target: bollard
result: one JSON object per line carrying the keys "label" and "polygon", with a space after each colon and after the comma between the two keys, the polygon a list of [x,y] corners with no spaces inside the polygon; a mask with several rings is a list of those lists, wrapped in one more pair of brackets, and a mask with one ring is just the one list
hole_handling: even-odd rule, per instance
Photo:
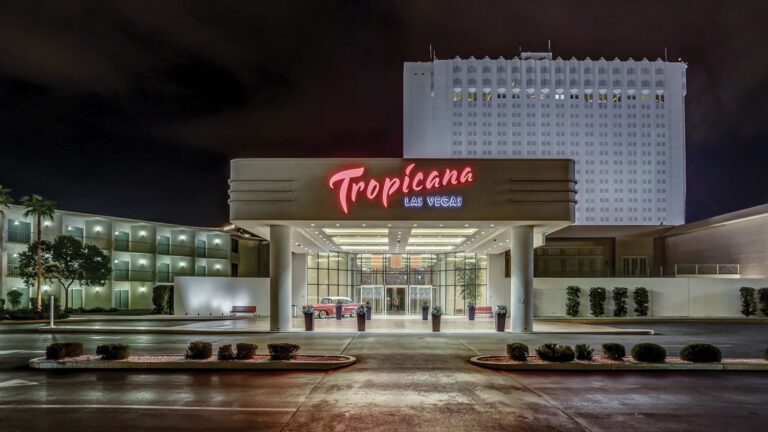
{"label": "bollard", "polygon": [[53,328],[54,326],[54,310],[55,296],[51,295],[49,298],[50,302],[50,327]]}

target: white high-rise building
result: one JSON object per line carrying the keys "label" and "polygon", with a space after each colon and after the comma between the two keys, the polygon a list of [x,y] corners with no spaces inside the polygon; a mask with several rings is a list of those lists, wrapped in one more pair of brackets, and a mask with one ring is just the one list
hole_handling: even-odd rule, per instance
{"label": "white high-rise building", "polygon": [[686,92],[685,62],[588,59],[553,59],[551,53],[522,53],[519,58],[434,60],[430,62],[407,62],[404,66],[404,158],[566,158],[575,160],[578,196],[576,223],[602,225],[683,224],[685,214],[685,136],[684,99]]}

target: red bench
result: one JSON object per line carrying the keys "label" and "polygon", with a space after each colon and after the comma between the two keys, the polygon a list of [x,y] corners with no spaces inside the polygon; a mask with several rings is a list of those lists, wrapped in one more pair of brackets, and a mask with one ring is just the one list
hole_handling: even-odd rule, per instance
{"label": "red bench", "polygon": [[230,312],[230,316],[233,316],[238,313],[250,313],[254,315],[256,314],[257,308],[256,306],[232,306],[232,308]]}
{"label": "red bench", "polygon": [[475,309],[475,314],[476,316],[481,315],[493,316],[493,310],[492,306],[476,306]]}

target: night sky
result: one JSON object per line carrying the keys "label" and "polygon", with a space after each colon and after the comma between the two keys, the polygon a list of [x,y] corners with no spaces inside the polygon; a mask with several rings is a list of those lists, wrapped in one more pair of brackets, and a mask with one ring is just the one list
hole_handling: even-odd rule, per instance
{"label": "night sky", "polygon": [[228,159],[239,157],[400,157],[402,152],[402,62],[427,60],[431,42],[439,58],[515,56],[519,51],[543,51],[550,38],[555,57],[655,59],[664,55],[687,62],[687,216],[689,221],[768,202],[768,7],[765,2],[729,1],[550,1],[404,1],[400,2],[250,1],[239,2],[45,1],[0,2],[0,184],[13,190],[16,197],[35,192],[58,202],[61,209],[203,226],[218,226],[227,222]]}

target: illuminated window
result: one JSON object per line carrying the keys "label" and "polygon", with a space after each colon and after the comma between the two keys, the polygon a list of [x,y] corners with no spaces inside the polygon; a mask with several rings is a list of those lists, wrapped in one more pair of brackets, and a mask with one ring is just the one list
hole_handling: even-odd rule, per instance
{"label": "illuminated window", "polygon": [[619,103],[622,101],[622,97],[621,94],[614,94],[612,100],[615,103]]}
{"label": "illuminated window", "polygon": [[492,95],[490,91],[486,92],[484,90],[483,95],[483,101],[485,101],[487,102],[492,100]]}
{"label": "illuminated window", "polygon": [[593,94],[585,94],[584,97],[585,102],[593,102]]}
{"label": "illuminated window", "polygon": [[599,102],[607,102],[608,100],[608,95],[606,94],[600,94],[599,97]]}
{"label": "illuminated window", "polygon": [[664,103],[665,101],[665,95],[663,94],[657,94],[655,98],[657,103]]}
{"label": "illuminated window", "polygon": [[477,93],[475,92],[469,92],[468,95],[467,100],[470,101],[477,101]]}
{"label": "illuminated window", "polygon": [[565,95],[561,94],[556,94],[555,97],[556,100],[563,100],[565,99]]}
{"label": "illuminated window", "polygon": [[462,92],[460,91],[454,91],[453,94],[453,101],[456,102],[461,101],[462,99]]}
{"label": "illuminated window", "polygon": [[641,100],[644,101],[649,101],[650,99],[650,95],[641,95]]}

